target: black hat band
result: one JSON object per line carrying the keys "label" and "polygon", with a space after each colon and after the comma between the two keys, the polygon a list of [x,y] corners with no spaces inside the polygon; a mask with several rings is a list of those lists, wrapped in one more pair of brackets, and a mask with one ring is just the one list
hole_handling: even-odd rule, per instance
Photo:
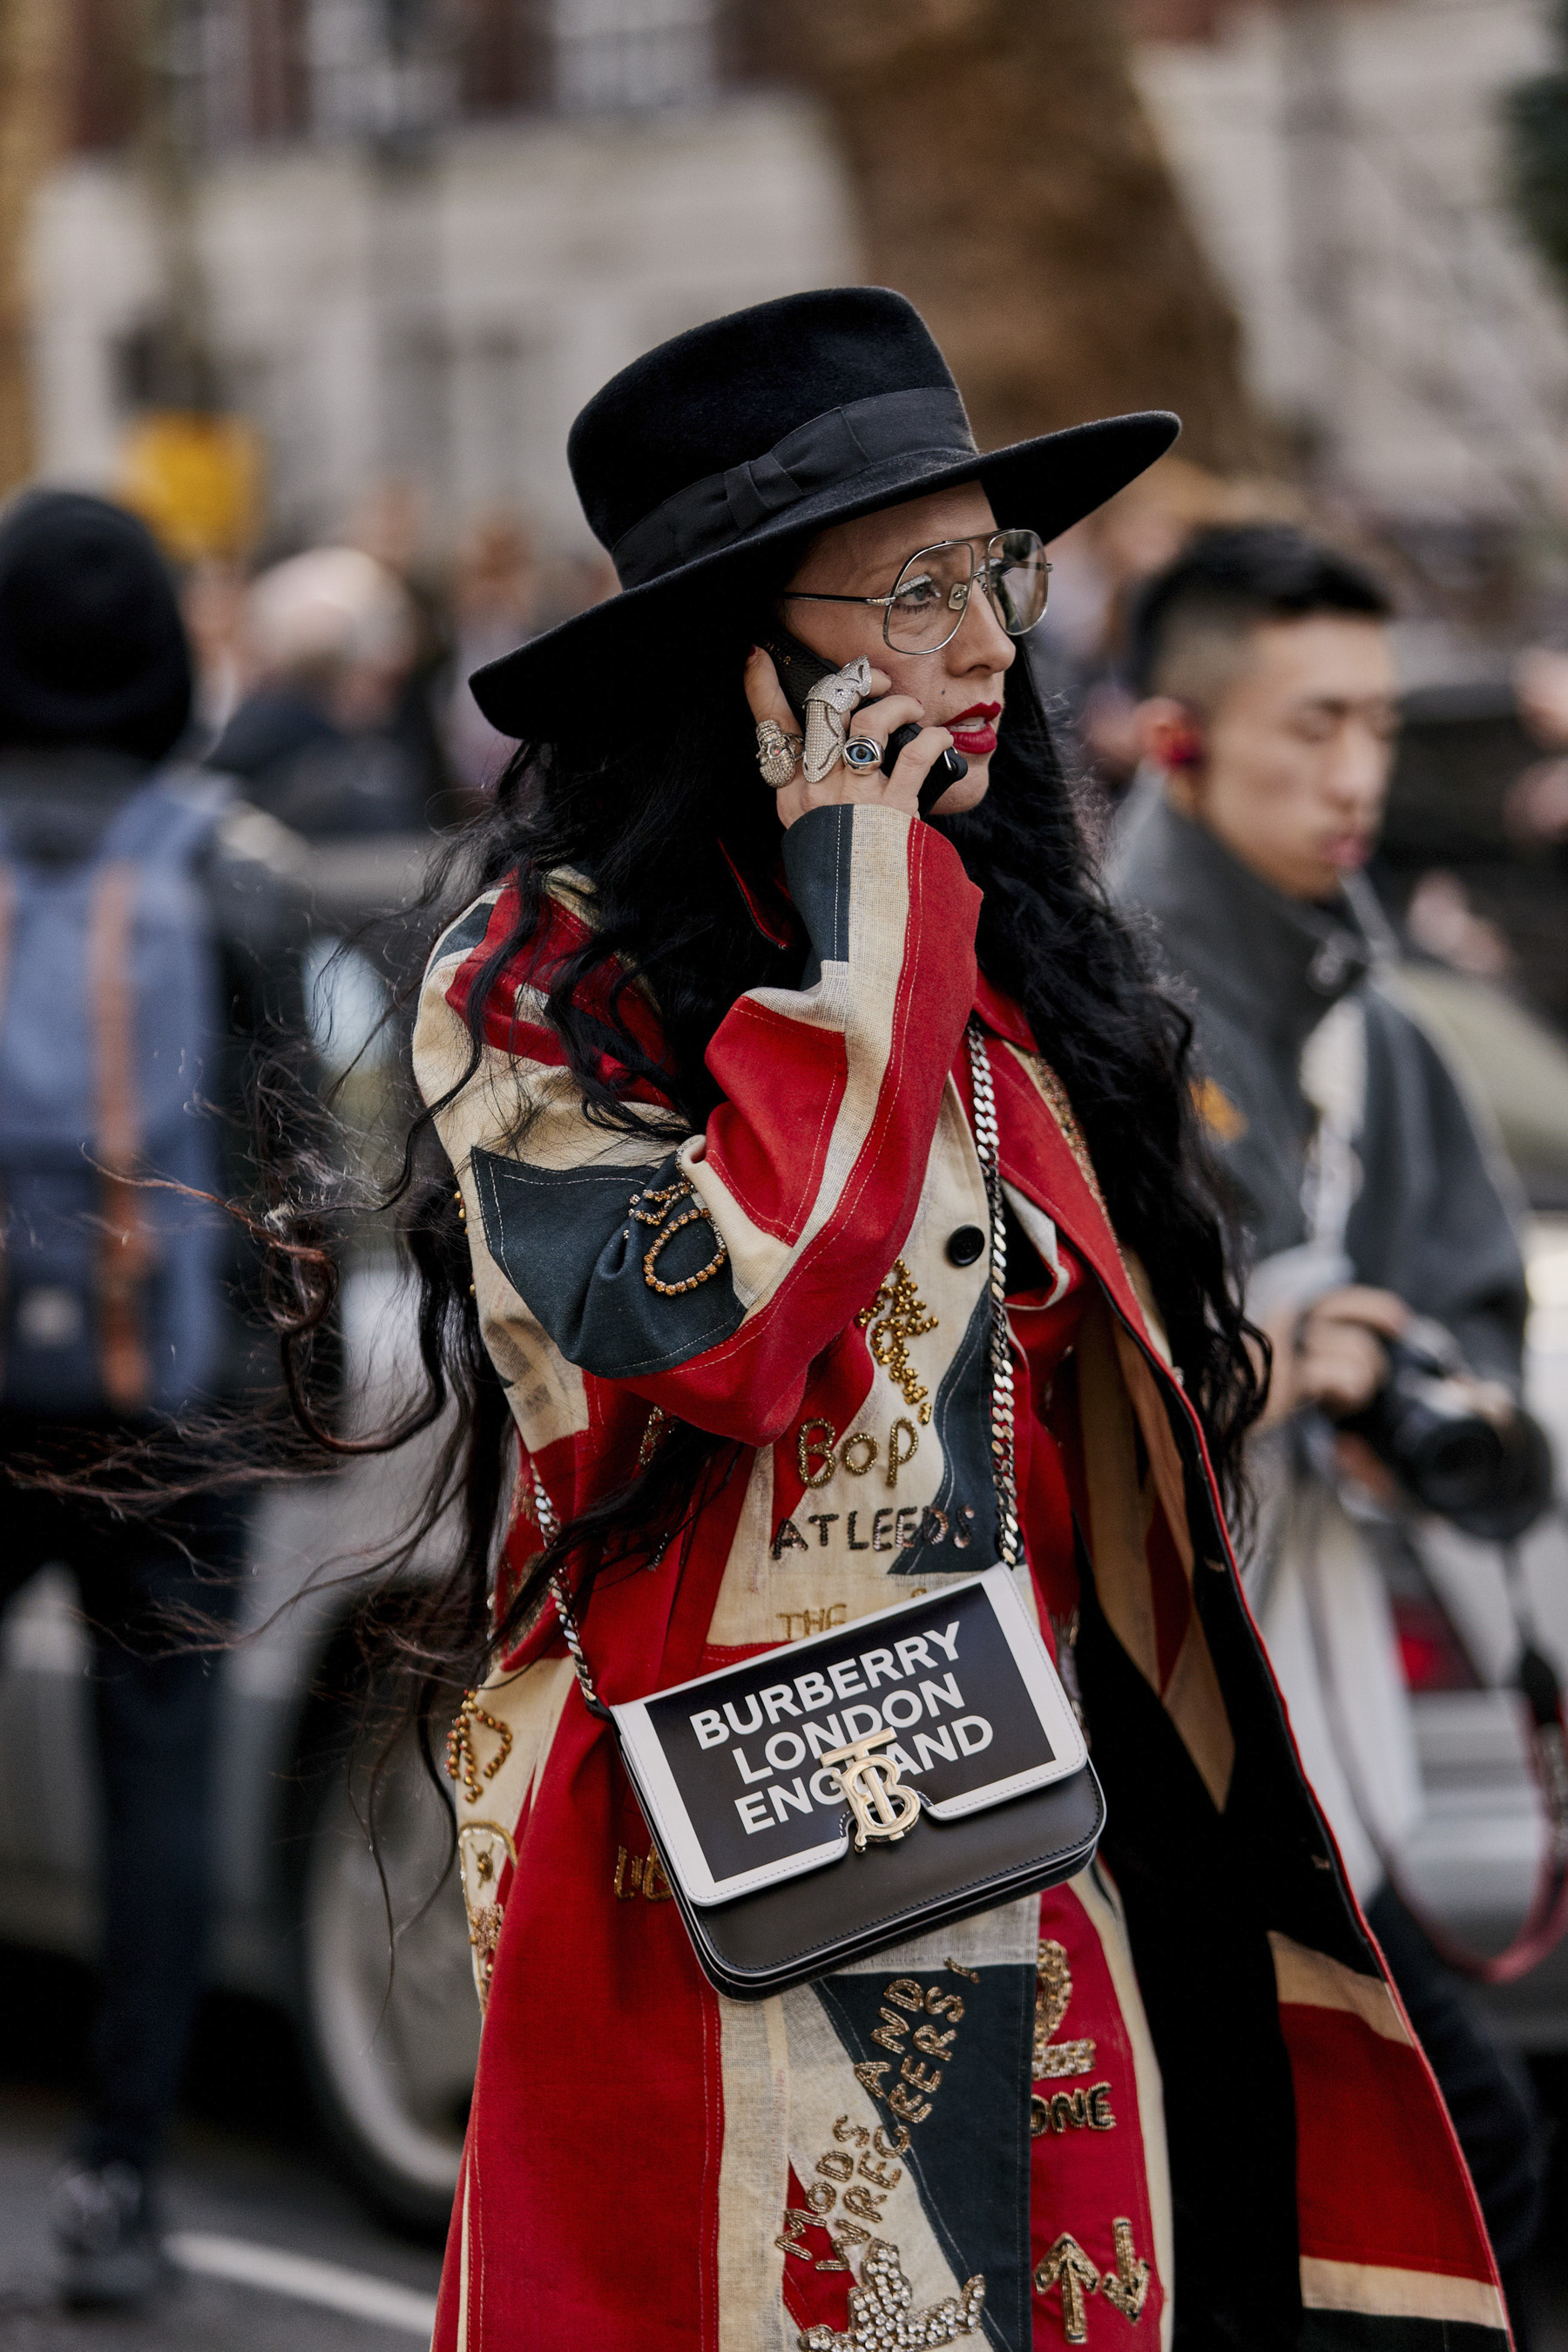
{"label": "black hat band", "polygon": [[764,455],[682,488],[641,520],[617,541],[611,552],[623,587],[637,587],[683,564],[735,544],[760,523],[817,492],[847,486],[870,466],[893,457],[929,457],[938,466],[963,461],[979,454],[959,394],[952,386],[931,386],[870,395],[820,414],[790,432]]}

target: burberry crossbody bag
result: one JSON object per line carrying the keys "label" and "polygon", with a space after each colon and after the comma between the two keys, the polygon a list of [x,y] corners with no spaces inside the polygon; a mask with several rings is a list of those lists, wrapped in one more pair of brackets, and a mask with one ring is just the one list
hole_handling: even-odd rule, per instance
{"label": "burberry crossbody bag", "polygon": [[[967,1031],[978,1150],[989,1204],[990,1422],[1002,1560],[942,1590],[635,1701],[607,1706],[598,1697],[564,1579],[556,1571],[550,1589],[585,1702],[610,1722],[701,1969],[721,1991],[757,2000],[840,1969],[854,1959],[1068,1878],[1091,1860],[1104,1823],[1104,1802],[1081,1730],[1019,1588],[1026,1577],[1015,1477],[1013,1379],[1005,1314],[1005,1223],[994,1091],[983,1032],[973,1019]],[[557,1530],[554,1511],[535,1479],[540,1524],[547,1542]]]}

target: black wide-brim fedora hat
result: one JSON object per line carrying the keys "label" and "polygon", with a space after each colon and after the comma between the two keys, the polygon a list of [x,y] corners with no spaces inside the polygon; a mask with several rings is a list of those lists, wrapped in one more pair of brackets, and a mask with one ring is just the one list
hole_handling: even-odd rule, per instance
{"label": "black wide-brim fedora hat", "polygon": [[622,592],[479,669],[469,681],[481,711],[503,734],[537,739],[570,707],[578,714],[615,687],[623,666],[668,665],[681,630],[713,599],[730,612],[749,585],[787,577],[789,553],[826,526],[971,480],[983,485],[1000,524],[1056,537],[1145,470],[1177,437],[1179,419],[1161,411],[1091,422],[981,454],[951,371],[919,313],[905,298],[886,289],[858,287],[798,293],[711,320],[649,351],[605,384],[578,415],[567,442],[570,467],[588,522],[613,559]]}

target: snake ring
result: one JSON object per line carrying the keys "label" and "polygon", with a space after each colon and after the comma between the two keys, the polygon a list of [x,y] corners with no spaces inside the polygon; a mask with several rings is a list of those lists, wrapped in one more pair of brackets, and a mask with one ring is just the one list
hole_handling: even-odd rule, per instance
{"label": "snake ring", "polygon": [[863,736],[854,736],[845,742],[842,754],[843,762],[851,769],[862,772],[868,772],[880,766],[883,757],[882,747],[873,740]]}
{"label": "snake ring", "polygon": [[863,656],[814,685],[806,698],[803,764],[805,782],[814,785],[823,782],[841,758],[849,730],[850,716],[870,693],[870,662]]}
{"label": "snake ring", "polygon": [[764,783],[775,792],[783,790],[791,782],[801,759],[803,737],[786,731],[773,719],[763,719],[756,723],[758,768]]}

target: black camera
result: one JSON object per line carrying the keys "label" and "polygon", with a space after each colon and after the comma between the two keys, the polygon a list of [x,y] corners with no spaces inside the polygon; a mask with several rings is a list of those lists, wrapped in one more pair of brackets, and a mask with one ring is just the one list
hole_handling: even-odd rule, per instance
{"label": "black camera", "polygon": [[1421,1507],[1446,1518],[1472,1538],[1502,1542],[1516,1540],[1543,1514],[1553,1496],[1553,1465],[1550,1443],[1537,1421],[1515,1403],[1496,1413],[1481,1409],[1447,1332],[1423,1320],[1410,1324],[1402,1339],[1384,1342],[1390,1367],[1388,1380],[1366,1409],[1341,1424],[1364,1439]]}

